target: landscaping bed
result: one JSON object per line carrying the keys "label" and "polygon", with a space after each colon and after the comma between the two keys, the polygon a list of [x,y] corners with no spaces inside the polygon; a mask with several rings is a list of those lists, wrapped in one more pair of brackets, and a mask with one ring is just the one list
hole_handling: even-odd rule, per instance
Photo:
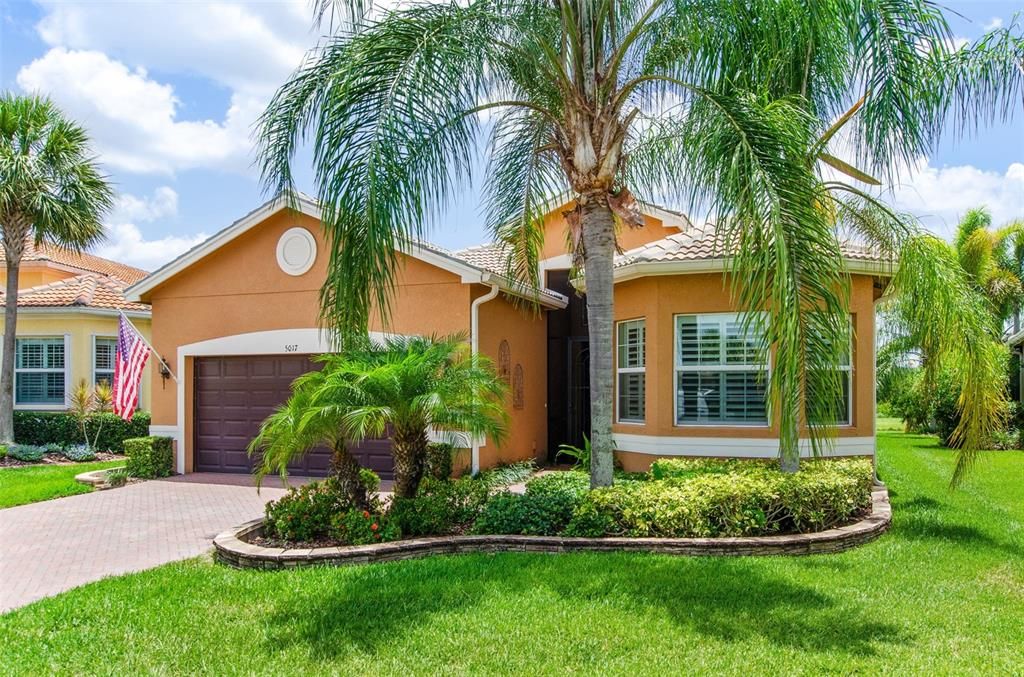
{"label": "landscaping bed", "polygon": [[38,461],[23,461],[15,458],[9,455],[0,459],[0,468],[7,468],[48,465],[76,465],[89,462],[98,461],[106,461],[123,460],[125,455],[109,452],[95,452],[95,458],[85,461],[77,461],[69,459],[63,452],[54,451],[52,452],[45,452]]}
{"label": "landscaping bed", "polygon": [[685,554],[771,554],[837,551],[878,536],[889,523],[888,499],[883,487],[874,487],[871,462],[866,459],[824,459],[805,462],[800,473],[783,475],[772,463],[713,459],[673,459],[657,461],[649,473],[619,480],[613,487],[590,490],[588,474],[576,471],[546,473],[527,480],[524,493],[514,493],[486,479],[424,480],[416,497],[395,497],[387,507],[377,503],[361,510],[347,505],[330,480],[301,486],[267,507],[266,517],[220,536],[214,541],[220,558],[228,564],[269,568],[317,562],[345,563],[379,561],[446,552],[513,550],[541,550],[545,551],[634,549]]}

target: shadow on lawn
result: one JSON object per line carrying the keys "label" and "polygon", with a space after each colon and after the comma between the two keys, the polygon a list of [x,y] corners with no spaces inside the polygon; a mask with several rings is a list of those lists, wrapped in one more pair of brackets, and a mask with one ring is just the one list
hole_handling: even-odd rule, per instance
{"label": "shadow on lawn", "polygon": [[[666,615],[682,632],[694,632],[730,643],[761,637],[775,644],[813,652],[842,652],[858,655],[873,655],[878,643],[904,643],[911,639],[903,629],[858,609],[850,598],[839,600],[817,589],[765,573],[764,560],[681,558],[620,554],[540,555],[506,554],[442,557],[396,565],[372,566],[349,571],[344,582],[331,581],[334,593],[322,596],[288,596],[266,623],[273,634],[267,639],[275,648],[302,643],[317,657],[334,657],[353,651],[371,652],[441,615],[452,617],[491,613],[487,608],[508,602],[521,605],[568,604],[583,618],[599,616],[593,632],[612,635],[636,623],[638,614]],[[599,624],[602,613],[608,624]],[[466,625],[480,626],[479,619]],[[538,643],[551,637],[537,636]]]}

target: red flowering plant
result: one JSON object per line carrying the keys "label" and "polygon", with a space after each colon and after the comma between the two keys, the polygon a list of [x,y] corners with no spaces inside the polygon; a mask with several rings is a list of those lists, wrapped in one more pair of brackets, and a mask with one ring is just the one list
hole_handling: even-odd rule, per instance
{"label": "red flowering plant", "polygon": [[401,533],[397,523],[386,515],[380,514],[374,514],[365,510],[351,510],[334,516],[332,520],[331,535],[333,539],[349,544],[358,545],[390,541],[400,538]]}

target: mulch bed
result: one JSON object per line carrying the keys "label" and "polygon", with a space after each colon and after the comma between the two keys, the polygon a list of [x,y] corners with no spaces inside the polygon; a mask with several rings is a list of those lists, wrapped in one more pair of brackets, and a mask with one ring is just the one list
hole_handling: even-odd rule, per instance
{"label": "mulch bed", "polygon": [[78,465],[82,463],[87,463],[117,460],[123,459],[125,455],[108,452],[97,452],[96,458],[90,461],[75,462],[68,459],[60,453],[50,453],[44,454],[43,458],[37,462],[25,462],[14,458],[9,455],[0,460],[0,468],[51,465]]}

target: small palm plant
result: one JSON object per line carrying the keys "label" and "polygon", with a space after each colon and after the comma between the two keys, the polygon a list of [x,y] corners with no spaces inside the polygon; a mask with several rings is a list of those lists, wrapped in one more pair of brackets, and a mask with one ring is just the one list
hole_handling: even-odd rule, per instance
{"label": "small palm plant", "polygon": [[582,447],[568,444],[561,444],[556,455],[556,460],[563,456],[567,457],[573,461],[575,467],[584,470],[589,470],[591,458],[591,443],[588,436],[584,433],[583,437],[584,443]]}
{"label": "small palm plant", "polygon": [[[96,415],[110,412],[112,399],[112,392],[110,386],[105,383],[100,383],[90,388],[85,379],[81,379],[70,395],[69,411],[78,422],[86,447],[93,451],[97,451],[98,441],[103,428],[103,417]],[[93,419],[97,420],[96,430],[91,440],[89,434],[88,425]]]}
{"label": "small palm plant", "polygon": [[325,443],[335,450],[335,476],[356,496],[359,492],[359,466],[345,445],[390,435],[395,464],[395,496],[413,497],[423,476],[431,431],[490,437],[496,443],[504,437],[506,416],[503,405],[506,386],[486,359],[471,354],[462,336],[438,338],[393,338],[381,345],[370,345],[318,358],[324,368],[295,380],[292,397],[265,422],[250,446],[250,454],[262,451],[262,460],[256,470],[259,477],[274,471],[284,473],[290,461]]}

